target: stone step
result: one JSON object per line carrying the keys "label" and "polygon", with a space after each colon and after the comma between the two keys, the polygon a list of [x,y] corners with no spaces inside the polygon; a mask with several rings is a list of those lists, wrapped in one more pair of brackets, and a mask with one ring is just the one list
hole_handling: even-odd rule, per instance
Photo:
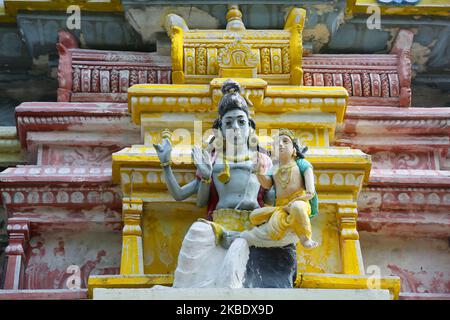
{"label": "stone step", "polygon": [[390,300],[389,290],[375,290],[333,289],[291,289],[269,288],[243,288],[239,289],[219,288],[176,288],[156,286],[152,288],[114,289],[95,288],[93,291],[93,299],[96,300]]}

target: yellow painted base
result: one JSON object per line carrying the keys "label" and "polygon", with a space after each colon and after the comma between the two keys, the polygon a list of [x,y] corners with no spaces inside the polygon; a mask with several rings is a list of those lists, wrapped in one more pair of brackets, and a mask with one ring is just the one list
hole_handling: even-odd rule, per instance
{"label": "yellow painted base", "polygon": [[114,288],[149,288],[155,285],[162,285],[171,286],[173,282],[173,275],[163,275],[155,274],[151,275],[148,274],[144,275],[106,275],[90,276],[88,282],[88,296],[91,300],[94,288],[105,288],[109,289]]}
{"label": "yellow painted base", "polygon": [[[400,278],[395,276],[384,277],[375,279],[374,276],[360,275],[324,274],[316,273],[305,273],[301,274],[298,274],[295,287],[300,288],[334,289],[385,289],[389,290],[394,300],[398,300],[400,289]],[[378,282],[378,288],[376,285]]]}

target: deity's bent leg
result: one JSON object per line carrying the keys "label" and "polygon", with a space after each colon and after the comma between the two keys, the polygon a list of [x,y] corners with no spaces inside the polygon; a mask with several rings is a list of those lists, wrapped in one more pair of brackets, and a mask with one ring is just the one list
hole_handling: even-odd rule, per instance
{"label": "deity's bent leg", "polygon": [[275,207],[264,207],[253,210],[249,217],[250,220],[253,225],[259,225],[267,221],[271,216],[276,209]]}
{"label": "deity's bent leg", "polygon": [[175,271],[173,287],[181,288],[202,287],[214,287],[216,278],[227,252],[225,249],[220,246],[216,245],[215,235],[212,228],[209,224],[202,222],[195,222],[188,231],[183,241],[179,254],[177,267]]}
{"label": "deity's bent leg", "polygon": [[300,201],[294,201],[290,207],[290,213],[288,217],[290,227],[296,233],[300,240],[302,244],[305,248],[313,248],[318,246],[317,242],[312,240],[312,230],[310,220],[311,208],[308,202]]}
{"label": "deity's bent leg", "polygon": [[240,237],[246,239],[249,245],[249,246],[260,247],[267,247],[265,248],[274,247],[283,247],[290,244],[294,244],[298,241],[298,237],[292,232],[287,232],[281,239],[277,240],[273,240],[270,234],[270,228],[268,223],[255,227],[250,230],[246,230],[240,233]]}
{"label": "deity's bent leg", "polygon": [[296,201],[291,204],[289,210],[290,212],[288,217],[289,225],[301,240],[302,237],[306,237],[307,239],[311,239],[312,235],[311,225],[309,216],[311,211],[309,204],[303,201]]}

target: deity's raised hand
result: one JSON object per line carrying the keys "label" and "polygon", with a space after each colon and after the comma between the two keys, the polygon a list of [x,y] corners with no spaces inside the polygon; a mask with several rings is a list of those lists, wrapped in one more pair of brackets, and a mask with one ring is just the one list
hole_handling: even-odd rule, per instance
{"label": "deity's raised hand", "polygon": [[153,144],[161,163],[166,163],[170,162],[170,159],[172,148],[171,144],[169,140],[170,139],[164,138],[161,144]]}
{"label": "deity's raised hand", "polygon": [[198,146],[194,146],[191,153],[195,165],[200,172],[203,178],[208,179],[211,177],[212,171],[212,164],[211,159],[209,153],[205,150],[201,150]]}
{"label": "deity's raised hand", "polygon": [[262,153],[258,152],[257,156],[257,160],[254,170],[257,174],[265,174],[268,168],[268,166],[267,162]]}

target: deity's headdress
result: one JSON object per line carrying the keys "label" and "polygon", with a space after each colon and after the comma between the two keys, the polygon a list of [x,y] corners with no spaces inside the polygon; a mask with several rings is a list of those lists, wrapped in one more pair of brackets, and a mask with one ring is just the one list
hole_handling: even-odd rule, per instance
{"label": "deity's headdress", "polygon": [[281,128],[283,129],[279,129],[277,136],[277,137],[281,136],[285,136],[289,137],[293,144],[295,151],[296,155],[296,159],[304,158],[308,148],[307,146],[302,146],[299,139],[295,136],[294,132],[289,129],[285,128]]}
{"label": "deity's headdress", "polygon": [[254,129],[256,129],[256,125],[253,119],[252,120],[249,116],[248,101],[240,94],[241,90],[239,83],[231,79],[227,79],[223,84],[221,90],[223,94],[218,106],[218,112],[219,116],[215,121],[213,125],[213,129],[219,129],[221,125],[221,120],[224,115],[228,112],[235,109],[241,110],[245,112],[249,120],[250,126]]}

